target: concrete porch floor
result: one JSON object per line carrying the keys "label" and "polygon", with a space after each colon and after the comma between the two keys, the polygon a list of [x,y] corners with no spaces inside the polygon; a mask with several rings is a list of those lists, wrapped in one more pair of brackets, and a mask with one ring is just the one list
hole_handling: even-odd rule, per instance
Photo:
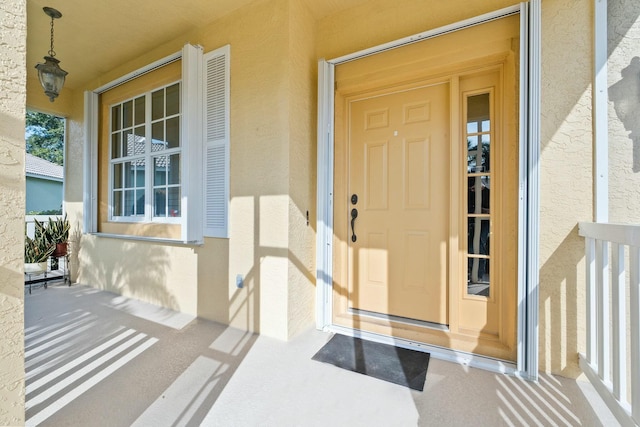
{"label": "concrete porch floor", "polygon": [[36,288],[31,295],[25,292],[26,425],[79,426],[391,426],[599,425],[613,426],[618,424],[589,383],[543,374],[537,384],[431,358],[424,391],[420,392],[310,360],[332,335],[311,329],[289,342],[258,336],[81,285],[52,284],[48,289]]}

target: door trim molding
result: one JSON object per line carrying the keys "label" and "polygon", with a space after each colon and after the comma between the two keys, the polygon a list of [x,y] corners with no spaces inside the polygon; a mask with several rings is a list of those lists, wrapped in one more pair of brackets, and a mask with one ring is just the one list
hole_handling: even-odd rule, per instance
{"label": "door trim molding", "polygon": [[[541,0],[532,0],[517,5],[438,28],[330,60],[320,59],[318,68],[317,221],[316,260],[316,325],[318,329],[352,335],[379,341],[389,342],[399,346],[431,351],[434,357],[497,372],[508,373],[532,380],[538,379],[538,295],[539,267],[538,263],[539,239],[539,188],[538,177],[540,145],[540,34]],[[347,62],[516,14],[521,15],[520,101],[520,159],[519,188],[520,204],[518,245],[519,249],[518,272],[518,353],[516,366],[490,358],[461,352],[339,327],[332,324],[333,215],[334,137],[334,102],[335,66]]]}

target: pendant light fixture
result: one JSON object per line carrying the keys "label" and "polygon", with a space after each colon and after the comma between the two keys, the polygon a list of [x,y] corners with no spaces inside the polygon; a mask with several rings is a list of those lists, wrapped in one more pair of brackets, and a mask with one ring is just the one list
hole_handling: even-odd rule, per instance
{"label": "pendant light fixture", "polygon": [[38,70],[38,76],[45,93],[49,98],[52,103],[58,96],[64,84],[66,75],[69,73],[61,69],[58,65],[60,61],[55,58],[54,43],[54,19],[62,18],[62,14],[56,9],[44,6],[43,10],[51,19],[51,26],[50,49],[47,56],[44,57],[45,63],[38,63],[35,68]]}

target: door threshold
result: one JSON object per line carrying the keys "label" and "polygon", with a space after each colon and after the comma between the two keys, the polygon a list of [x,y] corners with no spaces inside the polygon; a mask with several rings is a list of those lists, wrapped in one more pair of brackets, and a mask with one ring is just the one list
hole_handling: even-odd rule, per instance
{"label": "door threshold", "polygon": [[449,331],[449,326],[445,324],[442,324],[404,317],[380,313],[371,311],[350,308],[346,311],[351,314],[389,321],[432,329],[444,331]]}
{"label": "door threshold", "polygon": [[492,372],[528,379],[528,377],[518,370],[515,363],[503,360],[475,354],[454,350],[447,348],[409,340],[382,335],[360,330],[345,327],[337,325],[329,325],[322,329],[326,332],[331,332],[354,337],[422,352],[428,352],[433,358],[475,368],[481,369]]}

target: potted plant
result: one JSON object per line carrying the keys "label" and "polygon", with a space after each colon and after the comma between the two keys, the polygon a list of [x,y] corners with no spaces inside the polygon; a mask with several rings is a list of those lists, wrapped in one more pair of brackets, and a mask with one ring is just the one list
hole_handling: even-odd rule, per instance
{"label": "potted plant", "polygon": [[61,257],[67,255],[69,234],[70,228],[70,224],[66,215],[62,218],[58,218],[54,219],[50,217],[46,226],[35,219],[36,227],[36,233],[44,233],[47,239],[55,245],[55,249],[52,255],[55,258]]}
{"label": "potted plant", "polygon": [[47,239],[43,233],[36,233],[36,236],[32,240],[29,236],[25,236],[25,249],[24,253],[25,273],[40,273],[47,270],[47,260],[51,255],[55,249],[55,245]]}

